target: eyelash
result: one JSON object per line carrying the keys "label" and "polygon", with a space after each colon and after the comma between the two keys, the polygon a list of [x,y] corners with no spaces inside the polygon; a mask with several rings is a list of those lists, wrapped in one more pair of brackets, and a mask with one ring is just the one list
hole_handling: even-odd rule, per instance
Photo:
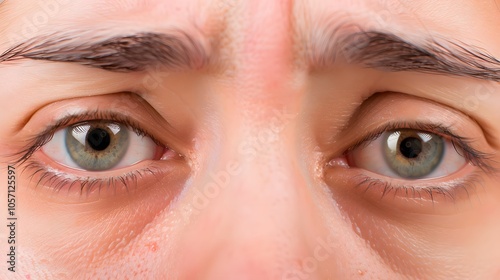
{"label": "eyelash", "polygon": [[164,146],[153,136],[144,130],[139,128],[141,126],[128,117],[114,112],[102,111],[95,110],[95,111],[86,112],[78,115],[70,115],[57,121],[46,129],[41,133],[28,140],[28,146],[16,155],[20,158],[14,162],[17,164],[21,164],[30,158],[32,154],[38,150],[51,140],[55,132],[63,128],[80,123],[81,122],[96,120],[103,121],[118,122],[123,124],[140,136],[145,136],[150,137],[156,144]]}
{"label": "eyelash", "polygon": [[[492,173],[497,171],[490,162],[492,155],[474,149],[471,144],[472,140],[455,134],[447,127],[441,125],[412,122],[394,122],[383,126],[370,133],[350,147],[345,153],[346,154],[355,149],[369,144],[387,131],[407,128],[431,132],[449,138],[456,150],[460,154],[471,164],[478,167],[485,172]],[[63,187],[69,185],[69,189],[75,185],[80,185],[80,194],[86,189],[87,193],[95,189],[100,189],[104,186],[116,187],[119,182],[128,190],[131,183],[136,184],[138,179],[148,173],[154,176],[158,173],[158,169],[151,167],[140,170],[136,170],[119,176],[99,179],[93,178],[84,178],[73,176],[76,178],[65,178],[56,172],[52,171],[42,164],[34,161],[26,165],[25,169],[31,170],[30,179],[37,174],[41,174],[34,188],[41,184],[50,184],[55,192],[59,192]],[[69,115],[51,125],[41,133],[30,139],[27,147],[15,155],[19,158],[15,161],[16,165],[25,163],[37,151],[52,139],[54,133],[58,130],[77,123],[92,120],[106,120],[122,123],[139,135],[149,137],[159,145],[164,146],[149,133],[139,128],[138,124],[126,116],[112,112],[96,110],[77,115]],[[397,194],[400,190],[408,195],[412,193],[414,197],[417,193],[420,197],[422,192],[427,192],[433,199],[433,193],[442,194],[454,199],[454,194],[443,187],[418,187],[406,185],[395,185],[391,183],[365,176],[361,177],[357,187],[366,186],[365,192],[374,185],[383,187],[382,197],[391,192]],[[460,183],[460,187],[466,190],[473,187],[473,180],[468,180]]]}
{"label": "eyelash", "polygon": [[[137,179],[149,174],[155,176],[160,172],[158,168],[152,166],[139,170],[135,170],[119,176],[104,178],[84,178],[74,175],[60,175],[61,171],[52,170],[44,165],[36,161],[31,161],[24,167],[24,171],[30,170],[29,178],[32,179],[35,175],[40,174],[34,189],[41,185],[50,185],[55,194],[68,185],[68,190],[76,185],[80,185],[80,192],[81,196],[85,191],[88,193],[94,190],[100,190],[105,186],[115,188],[120,184],[128,190],[137,184]],[[95,110],[76,115],[70,115],[57,121],[42,132],[28,140],[26,147],[13,156],[18,159],[14,161],[14,165],[21,165],[30,160],[31,156],[51,140],[56,131],[81,122],[96,120],[103,121],[118,122],[123,124],[140,136],[145,136],[150,138],[157,144],[161,146],[165,146],[148,132],[140,128],[139,124],[128,117],[114,112]]]}
{"label": "eyelash", "polygon": [[384,132],[403,129],[410,129],[424,131],[436,134],[449,139],[457,152],[470,163],[486,172],[493,172],[497,171],[491,162],[493,155],[482,152],[472,147],[472,139],[460,136],[452,132],[451,128],[442,125],[416,122],[393,122],[395,123],[390,123],[383,126],[370,133],[350,147],[345,153],[346,154],[353,150],[367,145],[382,135]]}
{"label": "eyelash", "polygon": [[122,186],[128,191],[137,186],[137,182],[138,178],[141,178],[148,174],[155,176],[161,171],[155,167],[150,167],[139,170],[135,170],[122,175],[112,177],[96,179],[97,178],[83,178],[76,176],[61,176],[59,171],[53,171],[41,164],[33,161],[26,165],[25,170],[31,170],[30,179],[34,177],[35,175],[40,173],[40,177],[35,186],[35,190],[40,185],[50,185],[53,192],[56,193],[60,192],[63,188],[68,187],[68,192],[75,186],[79,186],[80,190],[80,195],[83,195],[84,191],[88,194],[95,190],[100,190],[104,187],[110,188],[113,192],[117,187]]}
{"label": "eyelash", "polygon": [[354,188],[365,188],[362,192],[364,194],[372,188],[381,188],[380,200],[388,196],[392,193],[395,198],[400,193],[402,193],[404,198],[411,199],[430,199],[433,204],[435,201],[436,197],[441,196],[448,198],[451,202],[455,202],[460,190],[466,195],[467,199],[470,199],[471,192],[474,192],[477,185],[481,185],[482,183],[481,177],[476,172],[466,178],[461,180],[458,182],[449,183],[439,186],[430,186],[420,187],[409,185],[394,184],[389,182],[374,178],[364,175],[360,175],[356,178],[358,181]]}
{"label": "eyelash", "polygon": [[[494,167],[492,161],[493,155],[482,152],[472,147],[472,139],[460,136],[452,132],[451,128],[438,124],[434,124],[414,122],[394,122],[383,126],[370,133],[346,150],[345,155],[351,151],[369,144],[381,136],[384,132],[402,129],[411,129],[424,131],[436,134],[446,138],[451,142],[456,152],[460,154],[470,164],[479,168],[487,174],[492,174],[498,172],[498,168]],[[437,186],[418,186],[410,184],[397,184],[364,175],[359,175],[355,176],[357,181],[356,188],[364,187],[364,194],[373,187],[377,187],[383,189],[381,199],[392,192],[395,196],[400,192],[405,194],[406,198],[422,198],[426,193],[434,204],[434,195],[442,195],[454,201],[457,193],[452,190],[460,189],[464,190],[468,198],[470,190],[474,190],[475,186],[481,182],[480,177],[475,173],[457,182],[452,183],[450,182]]]}

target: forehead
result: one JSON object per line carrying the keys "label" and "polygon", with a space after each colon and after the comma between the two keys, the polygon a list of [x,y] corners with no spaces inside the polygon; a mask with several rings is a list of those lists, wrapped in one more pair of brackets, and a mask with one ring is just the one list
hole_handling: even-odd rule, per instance
{"label": "forehead", "polygon": [[452,0],[433,1],[429,0],[416,1],[402,0],[318,0],[280,1],[258,0],[249,1],[231,0],[78,0],[16,1],[8,0],[0,6],[0,16],[4,19],[0,24],[0,36],[4,33],[8,40],[1,40],[0,49],[6,49],[14,42],[22,41],[40,34],[50,34],[56,31],[76,29],[97,30],[105,36],[107,31],[110,36],[119,32],[161,32],[172,28],[182,30],[206,39],[208,45],[218,48],[222,55],[233,57],[241,52],[254,55],[271,46],[287,51],[300,53],[311,42],[318,43],[325,39],[325,34],[333,32],[368,30],[387,31],[411,40],[417,41],[428,37],[435,37],[459,41],[485,49],[496,57],[500,56],[500,40],[494,27],[500,24],[498,1]]}
{"label": "forehead", "polygon": [[[123,23],[132,23],[139,26],[161,26],[169,24],[193,24],[197,27],[205,30],[221,23],[244,28],[243,22],[261,20],[272,19],[276,21],[286,20],[301,29],[306,29],[314,26],[315,22],[355,22],[361,25],[397,28],[419,27],[436,28],[443,31],[468,32],[471,28],[454,29],[465,24],[473,27],[484,21],[498,18],[498,1],[452,0],[433,1],[429,0],[414,1],[406,0],[303,0],[296,1],[286,0],[275,1],[261,0],[246,1],[236,0],[87,0],[76,0],[18,1],[7,0],[2,6],[2,16],[8,16],[8,20],[3,21],[3,26],[16,20],[30,21],[35,25],[35,29],[43,29],[46,21],[70,20],[78,24],[101,24],[105,21],[109,25]],[[27,17],[28,13],[33,13],[33,18]]]}

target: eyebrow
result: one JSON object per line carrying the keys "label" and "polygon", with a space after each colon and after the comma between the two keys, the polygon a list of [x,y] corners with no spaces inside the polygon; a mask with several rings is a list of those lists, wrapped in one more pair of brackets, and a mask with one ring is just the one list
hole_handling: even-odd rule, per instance
{"label": "eyebrow", "polygon": [[101,36],[86,36],[73,32],[62,34],[54,34],[32,38],[9,49],[0,55],[0,63],[25,59],[42,60],[56,62],[68,62],[115,72],[138,72],[154,66],[165,67],[173,70],[190,69],[197,69],[205,67],[208,62],[208,54],[200,39],[197,40],[183,31],[174,31],[169,33],[138,33],[127,35],[122,35],[105,38]]}
{"label": "eyebrow", "polygon": [[[150,67],[159,66],[174,70],[189,69],[199,69],[207,66],[209,59],[208,51],[204,48],[202,42],[182,31],[174,31],[169,33],[150,33],[146,32],[127,35],[114,36],[106,39],[98,36],[91,36],[87,39],[77,33],[55,34],[33,38],[17,45],[0,54],[0,63],[24,59],[43,60],[57,62],[69,62],[116,72],[136,72],[143,71]],[[335,64],[340,55],[349,62],[363,65],[372,68],[395,72],[410,71],[437,74],[472,77],[485,80],[500,81],[500,61],[492,56],[469,45],[447,41],[447,47],[434,40],[428,40],[422,45],[411,43],[393,34],[376,31],[363,31],[349,34],[339,40],[334,32],[326,36],[327,39],[320,43],[313,40],[309,60],[312,68],[324,68]]]}
{"label": "eyebrow", "polygon": [[426,40],[423,44],[415,44],[393,34],[379,31],[365,31],[350,33],[340,38],[333,31],[322,39],[311,43],[311,49],[308,59],[312,68],[327,68],[337,63],[339,58],[343,58],[349,63],[359,64],[369,68],[379,69],[385,71],[394,72],[409,71],[426,73],[468,77],[499,82],[500,80],[500,61],[491,55],[472,46],[462,43],[453,42],[448,40],[441,43],[433,39]]}

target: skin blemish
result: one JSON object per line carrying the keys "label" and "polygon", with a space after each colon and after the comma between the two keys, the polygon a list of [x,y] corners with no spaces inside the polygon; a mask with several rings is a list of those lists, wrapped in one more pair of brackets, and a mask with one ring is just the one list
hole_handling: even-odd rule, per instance
{"label": "skin blemish", "polygon": [[157,242],[149,242],[151,243],[147,243],[146,246],[149,250],[150,251],[154,253],[158,250],[158,246]]}

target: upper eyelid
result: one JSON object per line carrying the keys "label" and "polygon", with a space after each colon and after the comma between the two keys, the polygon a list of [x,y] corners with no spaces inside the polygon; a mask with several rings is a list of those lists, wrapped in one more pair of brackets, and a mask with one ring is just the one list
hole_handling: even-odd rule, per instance
{"label": "upper eyelid", "polygon": [[439,125],[432,124],[428,123],[416,122],[392,122],[377,128],[366,136],[365,136],[358,140],[352,145],[347,149],[347,151],[356,149],[357,148],[376,139],[385,132],[393,130],[402,129],[411,129],[425,131],[443,135],[451,138],[457,140],[465,141],[469,142],[471,139],[466,138],[458,135],[452,132],[450,128]]}
{"label": "upper eyelid", "polygon": [[[364,118],[372,116],[375,112],[378,116],[381,110],[387,108],[388,102],[395,102],[398,104],[402,104],[410,102],[412,106],[417,106],[414,104],[420,104],[421,107],[425,106],[429,107],[429,111],[434,111],[439,110],[440,113],[444,110],[454,119],[458,119],[471,121],[480,128],[482,128],[477,121],[468,114],[449,104],[446,104],[433,99],[426,98],[410,92],[390,91],[378,91],[380,92],[375,92],[367,96],[362,100],[358,104],[343,126],[340,129],[339,133],[343,134],[349,131],[352,127],[356,127]],[[390,119],[395,119],[392,115]]]}
{"label": "upper eyelid", "polygon": [[362,138],[354,142],[344,153],[344,154],[368,144],[380,137],[383,132],[400,129],[411,129],[424,131],[434,133],[445,137],[449,137],[457,152],[464,151],[461,155],[469,162],[485,171],[489,173],[496,173],[500,171],[495,166],[494,156],[495,155],[480,151],[474,148],[472,143],[473,139],[460,136],[454,133],[451,128],[440,125],[416,122],[393,122],[380,127]]}

